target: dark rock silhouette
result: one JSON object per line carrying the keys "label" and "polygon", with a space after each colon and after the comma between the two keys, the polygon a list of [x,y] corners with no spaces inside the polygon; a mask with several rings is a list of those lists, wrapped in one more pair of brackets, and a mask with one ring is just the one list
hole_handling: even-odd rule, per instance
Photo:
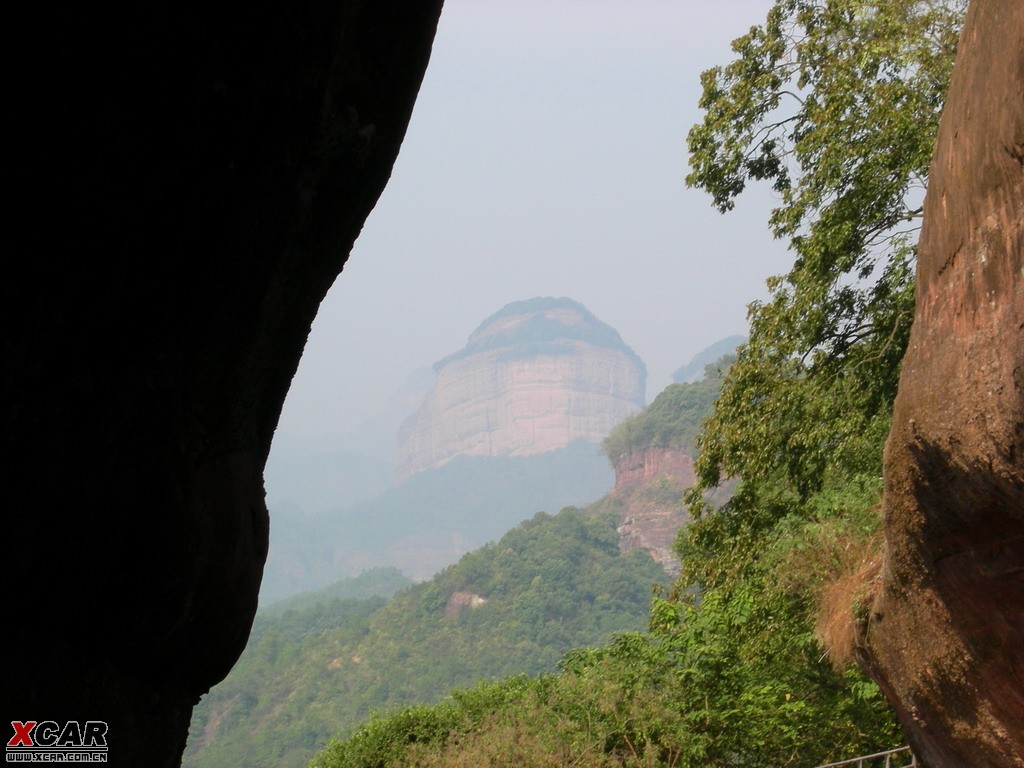
{"label": "dark rock silhouette", "polygon": [[245,644],[255,607],[269,530],[261,475],[279,413],[315,313],[390,175],[428,59],[442,0],[302,0],[293,3],[207,4],[76,4],[21,7],[9,21],[23,52],[9,99],[13,238],[19,274],[5,278],[6,535],[3,582],[19,593],[2,635],[4,711],[13,720],[105,719],[112,765],[178,765],[193,703],[228,671]]}
{"label": "dark rock silhouette", "polygon": [[1024,766],[1024,4],[1017,0],[971,0],[932,165],[919,253],[916,316],[901,379],[885,460],[885,548],[880,591],[863,628],[861,661],[896,707],[915,752],[926,766]]}

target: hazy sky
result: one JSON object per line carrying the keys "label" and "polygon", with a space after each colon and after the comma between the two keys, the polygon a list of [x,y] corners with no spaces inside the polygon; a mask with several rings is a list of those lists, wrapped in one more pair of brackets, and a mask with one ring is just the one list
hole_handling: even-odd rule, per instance
{"label": "hazy sky", "polygon": [[686,132],[698,120],[699,72],[730,60],[729,42],[764,19],[771,0],[446,0],[430,63],[394,173],[342,273],[321,308],[284,410],[275,444],[280,452],[324,443],[382,411],[409,374],[461,348],[480,321],[509,302],[539,296],[571,296],[617,330],[649,367],[648,402],[669,382],[672,372],[713,341],[746,330],[746,304],[765,295],[764,278],[786,271],[789,258],[784,245],[771,239],[765,223],[772,198],[767,190],[749,190],[734,211],[724,216],[712,210],[707,194],[686,188]]}

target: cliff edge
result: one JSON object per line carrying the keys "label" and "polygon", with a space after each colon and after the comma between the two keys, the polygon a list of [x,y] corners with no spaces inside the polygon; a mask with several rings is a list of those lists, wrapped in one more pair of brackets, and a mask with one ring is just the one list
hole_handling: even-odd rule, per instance
{"label": "cliff edge", "polygon": [[611,497],[616,504],[620,550],[626,552],[638,550],[646,552],[672,576],[679,574],[680,564],[672,548],[678,531],[689,522],[689,514],[683,502],[683,493],[695,483],[694,461],[690,455],[674,447],[647,446],[622,456],[614,464],[616,481]]}

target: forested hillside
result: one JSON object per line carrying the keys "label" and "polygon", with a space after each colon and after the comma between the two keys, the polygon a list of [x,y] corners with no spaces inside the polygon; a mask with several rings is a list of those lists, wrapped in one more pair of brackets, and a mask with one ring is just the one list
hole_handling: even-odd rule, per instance
{"label": "forested hillside", "polygon": [[[438,701],[451,689],[511,675],[553,672],[564,652],[576,646],[605,642],[615,633],[643,628],[653,587],[666,579],[665,572],[644,553],[620,554],[614,510],[600,503],[586,509],[566,508],[555,516],[541,513],[431,579],[406,589],[390,600],[333,597],[352,585],[340,585],[315,598],[303,595],[258,615],[247,649],[227,679],[209,693],[195,710],[184,766],[198,768],[250,766],[302,766],[333,735],[346,732],[378,709]],[[377,591],[395,581],[393,572],[382,571],[361,578],[362,589]]]}
{"label": "forested hillside", "polygon": [[703,376],[694,382],[669,384],[642,413],[624,419],[608,436],[603,443],[604,452],[613,464],[626,455],[653,447],[674,448],[694,457],[697,453],[695,439],[701,423],[710,414],[712,406],[720,391],[724,374],[735,361],[734,355],[726,355],[703,366]]}
{"label": "forested hillside", "polygon": [[[920,206],[965,4],[956,0],[778,0],[765,22],[734,42],[735,61],[702,74],[704,121],[690,132],[691,185],[705,190],[725,213],[750,182],[768,181],[780,197],[767,226],[793,247],[793,269],[770,282],[770,300],[751,306],[749,334],[697,439],[697,486],[687,495],[694,518],[676,542],[683,569],[671,590],[653,601],[648,632],[626,635],[607,645],[567,654],[559,674],[532,679],[518,678],[458,693],[436,708],[413,708],[367,724],[349,739],[334,743],[314,761],[318,768],[385,766],[577,765],[584,766],[813,766],[896,746],[904,741],[888,703],[854,664],[858,627],[865,622],[879,567],[883,448],[912,315],[914,262]],[[706,504],[706,495],[728,478],[740,480],[737,491],[721,509]]]}

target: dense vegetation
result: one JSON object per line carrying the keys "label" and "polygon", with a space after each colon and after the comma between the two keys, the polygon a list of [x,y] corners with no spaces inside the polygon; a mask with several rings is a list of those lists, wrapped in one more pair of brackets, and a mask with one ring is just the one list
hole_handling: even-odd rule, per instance
{"label": "dense vegetation", "polygon": [[[771,300],[752,306],[750,336],[723,382],[721,394],[697,441],[699,483],[687,496],[696,519],[677,540],[683,569],[673,588],[653,601],[648,632],[623,635],[607,646],[574,651],[564,658],[560,674],[529,680],[518,678],[461,692],[435,708],[411,708],[367,724],[348,740],[332,744],[315,762],[317,767],[409,765],[812,766],[896,745],[901,738],[890,709],[876,688],[851,663],[850,654],[877,567],[881,455],[911,318],[917,218],[964,3],[952,0],[777,0],[765,22],[734,43],[735,62],[703,73],[705,120],[690,132],[691,184],[709,192],[719,210],[727,211],[749,181],[770,181],[781,197],[768,225],[793,246],[794,267],[770,283]],[[724,478],[740,478],[737,493],[718,510],[703,498]]]}
{"label": "dense vegetation", "polygon": [[640,413],[625,419],[616,426],[603,442],[603,450],[613,464],[625,456],[648,447],[667,447],[677,449],[691,456],[696,456],[695,440],[700,424],[709,415],[720,390],[724,373],[735,360],[734,356],[728,355],[705,366],[703,379],[692,383],[673,383],[661,392],[650,405]]}
{"label": "dense vegetation", "polygon": [[[821,491],[803,498],[781,483],[774,491],[742,483],[736,496],[718,511],[706,509],[676,543],[684,568],[673,588],[652,599],[648,632],[623,633],[607,646],[571,650],[560,662],[561,672],[531,679],[520,677],[456,692],[436,707],[413,706],[371,721],[347,739],[334,742],[314,763],[321,768],[388,766],[584,765],[589,766],[646,765],[730,766],[812,765],[897,745],[900,738],[891,711],[874,684],[848,663],[836,664],[822,644],[818,618],[831,580],[843,587],[830,598],[849,609],[862,586],[856,572],[870,559],[877,522],[878,476],[859,472],[856,462]],[[707,410],[708,382],[672,386],[661,405],[656,401],[635,423],[652,425],[647,438],[679,444],[693,439],[693,415]],[[863,462],[879,449],[877,435],[863,437]]]}
{"label": "dense vegetation", "polygon": [[[541,513],[427,581],[405,589],[388,602],[379,597],[360,600],[331,596],[352,591],[352,581],[310,598],[306,596],[273,606],[258,616],[248,646],[228,678],[203,699],[194,714],[185,766],[301,766],[333,735],[346,731],[378,709],[414,702],[438,702],[451,688],[512,675],[553,672],[563,654],[575,646],[605,642],[616,632],[642,629],[653,585],[665,580],[665,572],[644,553],[620,554],[614,511],[606,504],[583,510],[568,508],[553,516]],[[398,582],[393,572],[382,569],[355,582],[368,595]]]}

